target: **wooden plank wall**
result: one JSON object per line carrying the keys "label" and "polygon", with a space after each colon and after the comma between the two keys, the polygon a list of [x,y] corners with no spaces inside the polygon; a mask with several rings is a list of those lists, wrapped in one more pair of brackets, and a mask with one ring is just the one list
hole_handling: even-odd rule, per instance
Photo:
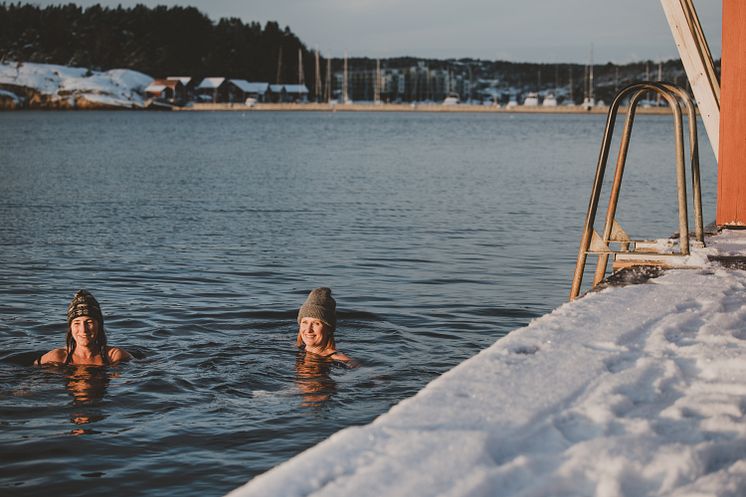
{"label": "wooden plank wall", "polygon": [[722,14],[723,18],[722,41],[720,138],[718,168],[718,190],[716,223],[721,226],[746,226],[746,0],[723,0]]}

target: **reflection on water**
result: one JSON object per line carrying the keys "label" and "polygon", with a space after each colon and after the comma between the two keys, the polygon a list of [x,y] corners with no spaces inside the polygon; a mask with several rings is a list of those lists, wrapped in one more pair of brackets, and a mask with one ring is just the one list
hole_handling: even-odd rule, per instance
{"label": "reflection on water", "polygon": [[303,351],[299,351],[296,360],[296,383],[303,397],[302,407],[319,407],[336,393],[337,389],[337,385],[330,375],[335,361],[330,358],[326,358],[312,354]]}
{"label": "reflection on water", "polygon": [[[104,397],[112,377],[117,374],[104,367],[80,366],[66,366],[65,387],[73,399],[72,405],[76,408],[70,415],[71,422],[76,425],[88,425],[107,418],[100,406],[100,402]],[[97,433],[90,427],[74,428],[70,433],[74,435],[90,434]]]}
{"label": "reflection on water", "polygon": [[66,379],[66,387],[73,398],[74,405],[94,405],[103,398],[111,379],[115,373],[110,373],[105,367],[77,366],[71,366],[72,371]]}

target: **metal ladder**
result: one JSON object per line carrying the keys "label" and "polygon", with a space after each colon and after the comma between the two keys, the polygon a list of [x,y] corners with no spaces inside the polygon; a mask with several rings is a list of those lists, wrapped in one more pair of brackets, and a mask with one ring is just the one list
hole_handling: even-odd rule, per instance
{"label": "metal ladder", "polygon": [[[623,266],[652,265],[664,267],[685,267],[685,261],[681,260],[690,253],[690,246],[687,205],[683,125],[681,102],[686,106],[689,124],[689,141],[695,225],[695,239],[700,246],[704,246],[704,233],[702,217],[696,110],[691,98],[683,88],[664,82],[640,82],[627,85],[615,97],[609,109],[592,191],[577,258],[570,294],[571,301],[578,297],[588,255],[594,255],[598,257],[593,286],[598,285],[605,277],[608,260],[610,255]],[[645,93],[654,92],[666,100],[674,115],[679,220],[678,253],[661,251],[659,242],[645,240],[632,240],[616,221],[615,216],[636,108]],[[628,97],[629,101],[604,227],[602,236],[593,230],[615,124],[622,101]],[[667,245],[672,248],[676,241],[670,239]]]}

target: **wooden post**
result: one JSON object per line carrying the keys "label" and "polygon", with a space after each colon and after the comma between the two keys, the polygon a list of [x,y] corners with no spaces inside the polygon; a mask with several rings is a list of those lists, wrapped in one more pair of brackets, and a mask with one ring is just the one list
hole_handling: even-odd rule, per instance
{"label": "wooden post", "polygon": [[722,57],[721,61],[722,107],[720,126],[720,134],[721,138],[719,160],[718,189],[716,223],[720,226],[746,226],[746,4],[741,0],[723,0],[722,18]]}
{"label": "wooden post", "polygon": [[[720,88],[716,75],[713,61],[693,4],[692,0],[660,0],[671,30],[708,136],[715,155],[718,158],[719,136],[720,102]],[[726,19],[725,12],[722,17]],[[722,0],[726,3],[730,0]]]}

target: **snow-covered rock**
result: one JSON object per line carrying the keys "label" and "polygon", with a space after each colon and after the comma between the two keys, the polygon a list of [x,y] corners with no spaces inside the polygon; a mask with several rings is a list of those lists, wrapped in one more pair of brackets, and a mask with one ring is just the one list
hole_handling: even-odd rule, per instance
{"label": "snow-covered rock", "polygon": [[[0,66],[0,90],[4,91],[3,95],[7,101],[16,101],[18,106],[24,105],[30,108],[144,108],[143,89],[153,81],[152,77],[136,71],[125,69],[116,69],[103,72],[92,71],[88,69],[49,64],[14,62],[2,62]],[[14,99],[7,94],[15,95]]]}

